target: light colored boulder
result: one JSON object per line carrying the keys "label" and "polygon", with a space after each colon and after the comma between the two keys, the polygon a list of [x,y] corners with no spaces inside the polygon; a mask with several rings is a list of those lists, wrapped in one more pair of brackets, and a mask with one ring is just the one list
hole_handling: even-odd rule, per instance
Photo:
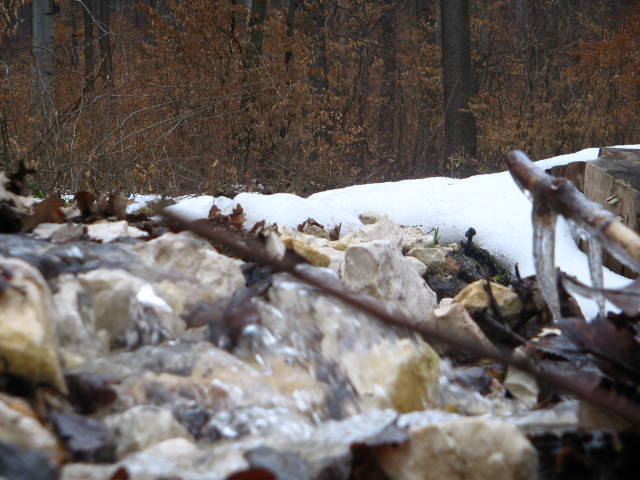
{"label": "light colored boulder", "polygon": [[174,337],[184,331],[185,323],[162,298],[157,295],[152,285],[124,270],[112,269],[98,269],[77,276],[78,280],[89,296],[95,322],[95,330],[107,332],[109,345],[113,347],[124,347],[128,348],[142,344],[155,344],[167,338]]}
{"label": "light colored boulder", "polygon": [[421,261],[414,257],[408,256],[406,256],[405,259],[408,262],[414,267],[420,276],[420,277],[424,277],[426,274],[428,270],[426,265]]}
{"label": "light colored boulder", "polygon": [[327,256],[330,260],[330,262],[327,268],[328,268],[336,273],[341,277],[344,270],[345,258],[345,252],[328,247],[324,247],[319,249],[320,252]]}
{"label": "light colored boulder", "polygon": [[419,260],[427,266],[429,272],[433,274],[439,274],[443,272],[446,266],[446,251],[441,247],[426,248],[418,247],[410,250],[406,255],[409,257],[413,257]]}
{"label": "light colored boulder", "polygon": [[379,240],[367,243],[350,245],[345,252],[345,268],[343,276],[343,282],[348,289],[357,293],[364,293],[402,308],[418,320],[426,318],[437,306],[436,294],[431,290],[412,264],[403,257],[400,251],[393,242]]}
{"label": "light colored boulder", "polygon": [[[467,286],[456,295],[454,301],[463,305],[468,311],[472,313],[481,308],[490,308],[491,305],[490,298],[486,290],[486,280],[477,280]],[[493,297],[499,306],[501,315],[505,318],[513,318],[519,316],[523,307],[521,299],[515,291],[507,287],[501,285],[494,282],[490,282],[490,286]]]}
{"label": "light colored boulder", "polygon": [[215,291],[218,296],[227,296],[246,284],[240,268],[241,262],[230,258],[219,253],[206,241],[184,232],[179,234],[167,233],[157,238],[147,242],[141,242],[132,247],[133,251],[139,253],[141,260],[151,266],[160,267],[168,272],[181,274],[194,277],[210,289]]}
{"label": "light colored boulder", "polygon": [[509,391],[525,408],[530,409],[536,406],[538,402],[538,395],[540,390],[536,379],[531,374],[510,366],[508,370],[503,384]]}
{"label": "light colored boulder", "polygon": [[57,353],[57,345],[52,323],[52,314],[53,304],[49,287],[40,273],[36,268],[20,259],[0,257],[0,280],[3,284],[0,290],[0,348],[3,360],[0,364],[2,371],[18,376],[33,384],[46,383],[65,393],[67,390]]}
{"label": "light colored boulder", "polygon": [[395,247],[399,249],[403,238],[403,231],[401,227],[387,215],[383,215],[378,222],[365,226],[359,229],[352,230],[338,241],[330,242],[329,246],[339,250],[346,250],[347,247],[352,244],[366,243],[377,240],[385,240],[391,242]]}
{"label": "light colored boulder", "polygon": [[452,416],[448,418],[438,411],[430,421],[428,413],[404,415],[398,424],[408,424],[410,440],[396,447],[382,447],[376,458],[383,470],[394,480],[462,480],[466,479],[483,480],[533,480],[537,478],[537,454],[535,449],[526,437],[513,425],[504,421],[485,418]]}
{"label": "light colored boulder", "polygon": [[416,248],[430,248],[434,247],[434,236],[425,232],[422,227],[416,226],[409,226],[403,228],[402,250],[405,255],[410,251]]}
{"label": "light colored boulder", "polygon": [[37,450],[41,452],[51,454],[62,453],[61,448],[55,436],[46,428],[41,423],[32,409],[27,402],[20,398],[0,393],[0,440],[4,443],[12,443],[23,449],[30,450]]}
{"label": "light colored boulder", "polygon": [[129,453],[141,450],[150,446],[171,438],[180,437],[191,440],[191,435],[174,417],[170,410],[150,405],[142,405],[133,407],[123,412],[107,416],[104,420],[108,430],[108,436],[110,440],[116,447],[116,458],[121,459]]}
{"label": "light colored boulder", "polygon": [[[435,309],[425,322],[436,329],[448,333],[454,337],[478,344],[480,346],[491,349],[494,347],[464,307],[458,303],[452,303],[446,306],[442,306]],[[443,355],[452,351],[457,351],[458,348],[436,342],[429,342],[439,354]]]}

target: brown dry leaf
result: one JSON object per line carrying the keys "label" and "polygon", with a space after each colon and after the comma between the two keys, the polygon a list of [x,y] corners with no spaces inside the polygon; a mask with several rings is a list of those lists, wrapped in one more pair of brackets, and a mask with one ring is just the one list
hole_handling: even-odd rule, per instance
{"label": "brown dry leaf", "polygon": [[96,203],[97,198],[95,194],[91,192],[82,190],[76,193],[74,197],[78,208],[80,211],[82,216],[86,218],[94,214],[97,208]]}
{"label": "brown dry leaf", "polygon": [[334,228],[329,230],[328,232],[329,234],[330,240],[335,241],[339,240],[340,236],[341,228],[341,224],[337,224]]}
{"label": "brown dry leaf", "polygon": [[214,218],[220,215],[221,213],[221,209],[214,204],[211,208],[208,214],[209,219],[210,218]]}
{"label": "brown dry leaf", "polygon": [[41,223],[63,223],[63,217],[64,215],[61,209],[64,205],[64,201],[57,195],[51,195],[41,202],[34,205],[32,209],[32,214],[30,215],[23,216],[23,231],[31,231]]}
{"label": "brown dry leaf", "polygon": [[239,203],[233,210],[229,217],[231,226],[239,230],[243,230],[244,223],[246,220],[246,216],[242,207]]}
{"label": "brown dry leaf", "polygon": [[101,194],[97,203],[99,212],[105,217],[115,217],[119,220],[125,219],[127,214],[126,210],[129,205],[133,203],[133,201],[125,198],[120,194],[116,192],[111,192],[107,195]]}

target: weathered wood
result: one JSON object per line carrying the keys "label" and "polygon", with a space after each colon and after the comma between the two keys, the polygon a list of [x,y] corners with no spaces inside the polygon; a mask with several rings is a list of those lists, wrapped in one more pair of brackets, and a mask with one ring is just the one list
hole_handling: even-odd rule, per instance
{"label": "weathered wood", "polygon": [[[640,233],[640,150],[619,148],[601,148],[598,159],[585,165],[584,186],[584,193],[591,200],[602,205],[620,219],[622,223],[637,233]],[[604,261],[605,266],[615,272],[634,279],[637,274],[619,262],[609,254],[605,254]]]}

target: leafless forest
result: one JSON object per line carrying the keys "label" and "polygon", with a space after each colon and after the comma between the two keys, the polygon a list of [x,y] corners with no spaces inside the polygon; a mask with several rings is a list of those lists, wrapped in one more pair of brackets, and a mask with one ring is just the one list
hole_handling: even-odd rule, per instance
{"label": "leafless forest", "polygon": [[13,172],[21,161],[38,172],[29,188],[36,190],[116,189],[125,192],[218,193],[236,184],[253,185],[256,180],[274,191],[294,191],[300,194],[356,183],[437,175],[462,176],[504,169],[503,153],[517,147],[536,159],[590,147],[640,142],[640,2],[630,0],[599,2],[583,0],[406,0],[246,0],[59,0],[0,0],[0,169]]}

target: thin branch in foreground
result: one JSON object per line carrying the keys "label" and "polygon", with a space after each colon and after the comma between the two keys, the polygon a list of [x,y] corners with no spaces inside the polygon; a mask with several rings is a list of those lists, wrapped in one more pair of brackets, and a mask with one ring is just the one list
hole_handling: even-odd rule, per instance
{"label": "thin branch in foreground", "polygon": [[640,405],[626,398],[575,378],[559,374],[540,368],[535,362],[520,351],[515,352],[504,347],[489,348],[435,328],[407,315],[389,312],[382,303],[371,297],[350,293],[342,287],[330,283],[314,274],[314,270],[306,264],[301,264],[292,257],[279,260],[272,257],[261,243],[253,239],[241,237],[228,229],[200,222],[191,222],[166,210],[158,212],[175,226],[188,230],[207,240],[220,244],[243,260],[257,263],[289,274],[311,286],[331,295],[387,324],[405,328],[420,334],[428,341],[440,342],[482,358],[488,358],[514,367],[531,374],[539,381],[555,389],[566,392],[618,415],[634,425],[640,427]]}

